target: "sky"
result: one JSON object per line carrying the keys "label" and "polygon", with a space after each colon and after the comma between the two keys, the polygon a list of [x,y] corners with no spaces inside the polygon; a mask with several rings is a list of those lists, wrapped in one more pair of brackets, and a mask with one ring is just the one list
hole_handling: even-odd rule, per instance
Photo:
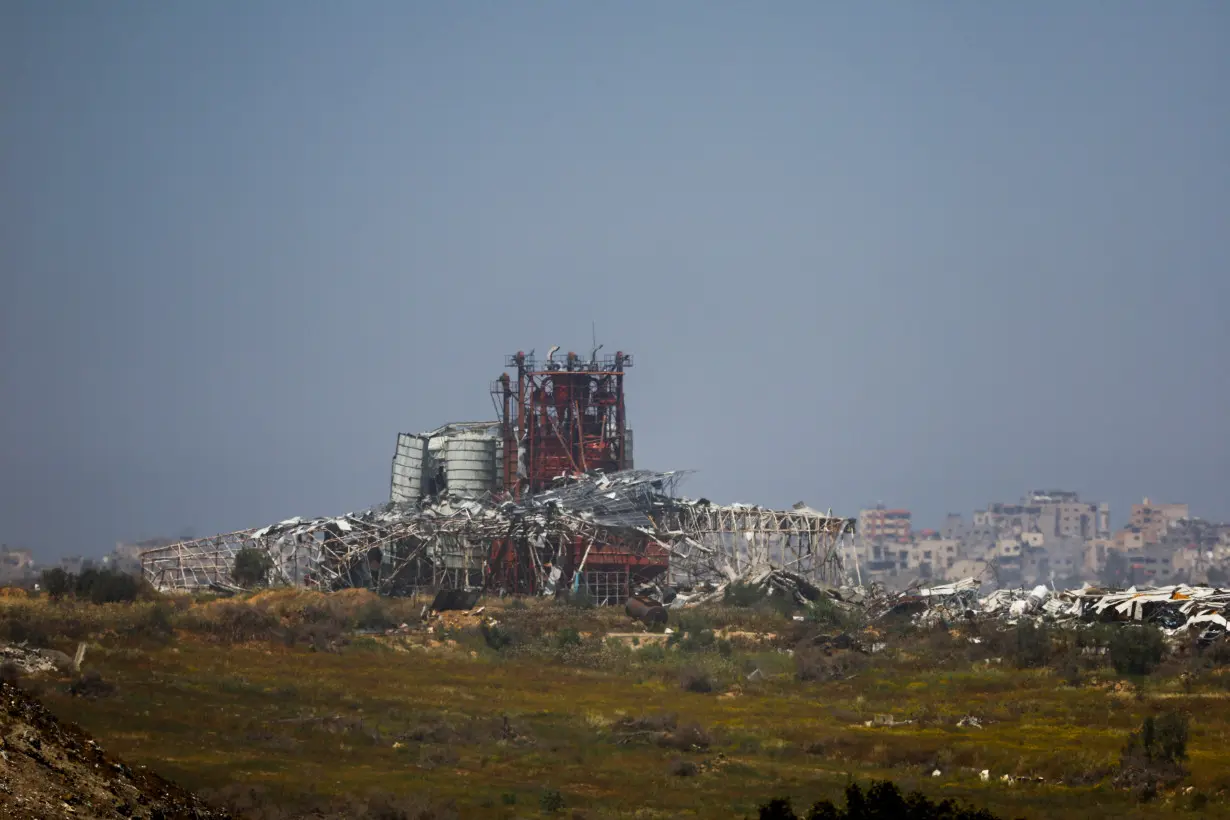
{"label": "sky", "polygon": [[636,357],[626,385],[638,468],[696,470],[681,489],[692,496],[786,506],[799,500],[849,516],[877,502],[913,509],[917,527],[1047,486],[1110,502],[1116,526],[1140,497],[1189,502],[1195,516],[1230,519],[1230,105],[1230,5],[1215,0],[1004,3],[461,2],[66,3],[0,0],[0,542],[33,548],[39,558],[107,552],[119,540],[234,531],[297,515],[339,514],[386,501],[396,433],[494,416],[488,388],[515,350],[588,349],[592,338]]}

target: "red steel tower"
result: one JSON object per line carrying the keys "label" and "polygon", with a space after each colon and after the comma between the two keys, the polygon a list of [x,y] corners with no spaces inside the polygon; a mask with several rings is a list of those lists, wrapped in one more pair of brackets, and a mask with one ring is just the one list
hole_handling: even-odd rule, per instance
{"label": "red steel tower", "polygon": [[[506,358],[506,368],[515,369],[515,381],[506,371],[493,386],[492,393],[501,414],[503,445],[503,487],[515,498],[536,494],[584,473],[632,470],[632,432],[627,427],[624,388],[625,371],[632,366],[632,357],[620,351],[599,361],[596,348],[587,361],[571,352],[557,362],[558,347],[553,347],[541,367],[531,354],[519,352]],[[625,600],[636,583],[656,578],[668,568],[668,557],[662,546],[640,535],[605,533],[588,540],[582,538],[533,546],[507,537],[492,544],[487,583],[511,592],[534,593],[584,589],[600,604]]]}
{"label": "red steel tower", "polygon": [[533,494],[548,488],[557,479],[594,471],[613,472],[632,468],[631,431],[627,429],[623,382],[626,369],[632,366],[632,356],[619,351],[598,361],[596,348],[587,362],[570,351],[562,363],[554,359],[559,347],[553,347],[541,369],[531,354],[519,352],[506,358],[506,367],[516,370],[515,384],[506,372],[492,389],[498,405],[502,405],[503,453],[503,487],[518,498],[525,492]]}

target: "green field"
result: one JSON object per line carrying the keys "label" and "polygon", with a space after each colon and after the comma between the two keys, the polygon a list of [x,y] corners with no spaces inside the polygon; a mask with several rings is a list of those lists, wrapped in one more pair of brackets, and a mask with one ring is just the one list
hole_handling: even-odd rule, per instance
{"label": "green field", "polygon": [[[409,794],[465,817],[538,816],[545,794],[558,790],[565,812],[592,817],[742,817],[773,796],[790,796],[800,808],[819,798],[838,800],[848,780],[889,779],[934,798],[954,797],[1011,818],[1230,816],[1224,797],[1230,782],[1230,690],[1219,668],[1177,659],[1147,677],[1128,679],[1088,659],[1078,675],[1054,665],[1022,670],[958,633],[879,632],[883,651],[816,653],[810,668],[790,648],[834,625],[796,622],[772,611],[727,609],[684,615],[690,638],[665,648],[648,648],[606,636],[632,627],[620,610],[577,610],[543,601],[512,609],[487,605],[505,639],[482,634],[474,617],[394,636],[345,636],[325,628],[322,604],[267,594],[263,602],[227,605],[231,619],[241,607],[259,608],[271,617],[250,628],[297,623],[297,630],[235,643],[240,631],[207,627],[220,605],[177,604],[174,637],[149,638],[150,605],[113,606],[94,620],[78,605],[71,616],[43,614],[64,649],[87,631],[95,638],[85,665],[116,686],[114,694],[95,698],[71,697],[63,684],[43,686],[43,699],[55,712],[92,732],[109,750],[197,790],[217,790],[234,804],[237,783],[259,789],[249,804],[294,807],[336,795]],[[1164,709],[1192,715],[1185,781],[1149,798],[1111,784],[1121,749],[1145,716]],[[31,626],[52,604],[11,601],[5,616],[24,606]],[[889,714],[896,725],[865,725]],[[722,626],[746,634],[723,640]],[[982,728],[957,726],[969,714]],[[1044,781],[1004,783],[1002,775]],[[384,605],[363,602],[368,618]],[[405,617],[409,605],[383,620]]]}

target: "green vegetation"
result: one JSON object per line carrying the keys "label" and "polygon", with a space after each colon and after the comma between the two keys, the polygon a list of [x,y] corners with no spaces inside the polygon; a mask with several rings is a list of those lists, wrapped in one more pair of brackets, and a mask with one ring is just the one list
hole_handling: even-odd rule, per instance
{"label": "green vegetation", "polygon": [[[176,598],[95,605],[80,599],[0,599],[0,637],[72,652],[79,640],[91,642],[84,674],[44,682],[42,696],[54,711],[91,731],[108,750],[212,795],[250,817],[282,817],[355,801],[348,816],[516,817],[547,812],[586,817],[755,817],[770,796],[788,797],[798,806],[848,800],[848,784],[891,779],[904,794],[920,790],[935,807],[951,798],[1007,818],[1230,816],[1230,748],[1221,741],[1230,730],[1230,649],[1217,644],[1155,659],[1150,630],[1101,626],[1072,630],[973,624],[931,629],[852,623],[845,612],[825,610],[799,621],[762,601],[671,612],[670,636],[641,632],[619,609],[546,601],[486,601],[483,615],[448,613],[419,628],[421,601],[380,599],[359,590],[332,594],[272,590],[224,600]],[[416,625],[387,635],[355,633],[404,623]]]}
{"label": "green vegetation", "polygon": [[253,587],[262,586],[267,583],[269,574],[273,567],[273,562],[267,552],[252,548],[243,548],[236,554],[232,573],[232,577],[236,584],[245,587]]}
{"label": "green vegetation", "polygon": [[[830,800],[816,802],[806,816],[806,820],[925,820],[996,820],[996,816],[988,811],[964,807],[951,800],[933,801],[917,791],[908,797],[902,795],[897,786],[890,781],[880,781],[872,784],[865,793],[856,782],[846,788],[844,808],[839,809]],[[789,799],[777,797],[759,808],[759,820],[804,820],[794,812]]]}
{"label": "green vegetation", "polygon": [[152,591],[142,580],[129,574],[109,569],[86,568],[80,575],[69,574],[59,567],[42,571],[41,584],[51,599],[58,601],[70,596],[96,604],[132,602],[141,597],[151,597]]}

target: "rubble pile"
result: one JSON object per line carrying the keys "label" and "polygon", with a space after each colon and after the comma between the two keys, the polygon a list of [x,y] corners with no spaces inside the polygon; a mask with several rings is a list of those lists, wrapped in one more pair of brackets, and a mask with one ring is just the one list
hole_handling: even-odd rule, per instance
{"label": "rubble pile", "polygon": [[[312,519],[292,518],[273,525],[159,547],[141,554],[143,574],[157,589],[241,589],[232,571],[239,552],[252,549],[269,557],[269,582],[329,591],[357,586],[395,595],[413,585],[499,590],[494,573],[499,556],[517,554],[538,593],[564,592],[608,546],[617,554],[654,557],[650,563],[685,584],[727,583],[781,569],[791,576],[771,576],[791,594],[814,595],[814,585],[840,577],[842,538],[853,532],[855,522],[800,505],[785,511],[744,504],[723,505],[676,496],[675,489],[685,472],[628,471],[565,476],[558,486],[518,500],[498,491],[476,495],[444,494],[413,503],[388,504],[359,513]],[[566,546],[587,544],[575,566],[562,558]]]}
{"label": "rubble pile", "polygon": [[766,570],[739,581],[706,586],[692,591],[646,586],[637,591],[642,605],[664,605],[669,608],[690,607],[723,601],[733,582],[758,591],[763,598],[785,595],[800,609],[814,608],[820,600],[839,609],[860,614],[868,621],[904,617],[917,626],[926,627],[980,620],[994,620],[1009,626],[1025,621],[1063,626],[1096,623],[1152,623],[1170,637],[1195,634],[1203,645],[1210,643],[1230,632],[1230,591],[1208,586],[1179,585],[1154,588],[1105,589],[1086,585],[1079,589],[1056,591],[1042,585],[1031,589],[998,589],[980,597],[980,582],[973,577],[938,586],[914,588],[900,593],[887,593],[879,586],[823,588],[794,573],[782,570]]}
{"label": "rubble pile", "polygon": [[909,615],[915,623],[925,626],[965,619],[995,619],[1010,625],[1024,621],[1048,622],[1060,625],[1084,623],[1149,623],[1158,627],[1169,636],[1196,633],[1203,644],[1223,637],[1230,626],[1230,591],[1208,586],[1178,585],[1154,588],[1104,589],[1087,585],[1075,590],[1054,591],[1043,585],[1030,590],[999,589],[982,598],[977,597],[979,582],[971,578],[947,585],[910,591],[894,597],[881,615],[892,613]]}
{"label": "rubble pile", "polygon": [[37,675],[55,672],[58,668],[56,660],[49,651],[32,648],[28,648],[24,642],[13,645],[0,645],[0,665],[11,664],[23,675]]}

